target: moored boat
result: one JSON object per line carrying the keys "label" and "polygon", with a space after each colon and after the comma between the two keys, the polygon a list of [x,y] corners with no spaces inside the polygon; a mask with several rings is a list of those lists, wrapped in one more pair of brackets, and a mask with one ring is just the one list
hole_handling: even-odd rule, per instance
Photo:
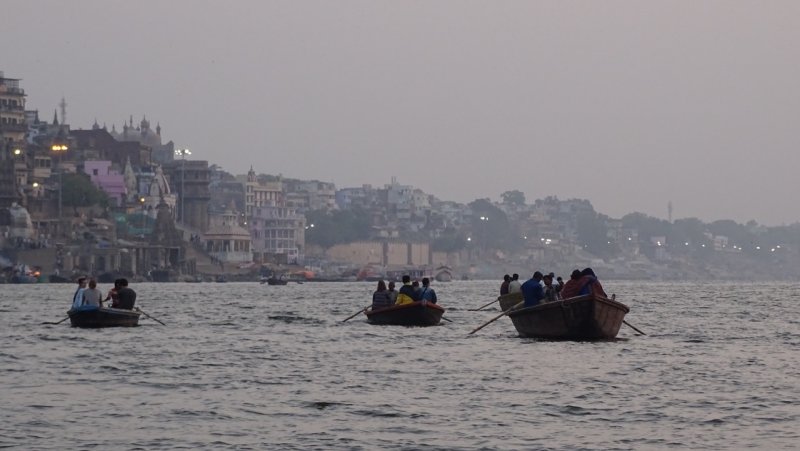
{"label": "moored boat", "polygon": [[287,280],[282,278],[271,277],[267,279],[267,284],[270,285],[287,285],[288,281]]}
{"label": "moored boat", "polygon": [[67,311],[72,327],[92,328],[115,327],[133,327],[138,326],[138,322],[140,315],[139,311],[110,308],[103,308],[95,306],[82,306]]}
{"label": "moored boat", "polygon": [[590,340],[595,339],[611,339],[615,338],[629,309],[626,305],[608,298],[592,295],[584,295],[559,301],[541,304],[531,307],[515,309],[508,314],[520,336],[537,338]]}
{"label": "moored boat", "polygon": [[433,326],[439,324],[445,311],[444,308],[434,303],[417,301],[412,303],[400,305],[396,305],[377,310],[369,310],[365,311],[369,323],[379,325],[392,325],[415,326]]}

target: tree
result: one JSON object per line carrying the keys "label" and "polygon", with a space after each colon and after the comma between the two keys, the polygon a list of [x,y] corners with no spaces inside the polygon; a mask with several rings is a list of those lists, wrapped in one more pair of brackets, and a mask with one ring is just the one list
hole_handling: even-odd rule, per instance
{"label": "tree", "polygon": [[73,207],[77,212],[77,207],[86,207],[96,205],[103,207],[107,207],[109,203],[108,197],[105,192],[99,189],[92,183],[87,175],[74,173],[62,174],[61,187],[62,204]]}
{"label": "tree", "polygon": [[352,209],[350,210],[338,210],[334,211],[320,210],[310,211],[306,213],[307,228],[306,233],[306,243],[314,245],[318,245],[324,248],[329,248],[335,245],[369,239],[371,228],[371,222],[368,213],[362,209]]}
{"label": "tree", "polygon": [[501,194],[503,204],[521,206],[525,205],[526,201],[524,193],[518,190],[510,190],[512,191],[507,191]]}
{"label": "tree", "polygon": [[466,240],[463,235],[457,233],[456,228],[448,227],[442,234],[442,235],[434,240],[431,246],[434,251],[449,252],[456,252],[462,250],[466,244]]}
{"label": "tree", "polygon": [[484,248],[508,249],[514,245],[513,239],[515,235],[505,213],[490,202],[489,199],[478,199],[468,204],[472,211],[471,228],[473,232],[477,234],[473,239],[478,240],[478,245]]}

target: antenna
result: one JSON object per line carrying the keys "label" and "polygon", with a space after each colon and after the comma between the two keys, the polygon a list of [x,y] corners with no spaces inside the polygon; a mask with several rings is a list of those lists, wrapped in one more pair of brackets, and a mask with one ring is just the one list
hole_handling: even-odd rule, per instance
{"label": "antenna", "polygon": [[671,201],[668,201],[668,207],[667,205],[668,211],[668,220],[670,224],[673,222],[673,218],[672,220],[673,214],[673,205]]}
{"label": "antenna", "polygon": [[68,104],[66,102],[64,97],[62,96],[61,102],[58,104],[60,108],[61,112],[61,124],[66,124],[66,108]]}

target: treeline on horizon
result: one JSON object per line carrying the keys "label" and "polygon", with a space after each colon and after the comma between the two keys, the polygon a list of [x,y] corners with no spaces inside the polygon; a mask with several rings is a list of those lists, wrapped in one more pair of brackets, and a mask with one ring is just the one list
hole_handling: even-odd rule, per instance
{"label": "treeline on horizon", "polygon": [[[618,220],[596,212],[589,201],[585,200],[589,208],[575,217],[578,240],[586,251],[607,260],[620,255],[624,244],[609,238],[609,224],[620,220],[624,230],[635,230],[641,252],[652,259],[658,246],[663,246],[674,256],[686,255],[695,258],[712,255],[715,251],[714,236],[727,236],[726,250],[756,257],[771,258],[788,250],[800,250],[800,224],[767,227],[752,220],[743,225],[727,218],[706,223],[697,218],[682,218],[671,222],[637,212],[627,214]],[[424,226],[420,231],[402,233],[401,238],[429,242],[436,251],[457,252],[480,242],[483,247],[511,252],[523,245],[524,237],[539,238],[538,230],[521,230],[521,225],[513,223],[504,211],[485,197],[468,203],[473,214],[462,228],[446,227],[438,238],[432,239],[430,232],[444,227],[444,219],[436,214],[428,214]],[[348,210],[317,210],[306,212],[307,223],[316,225],[307,231],[305,243],[328,248],[334,245],[373,239],[370,212],[359,207]],[[526,206],[524,194],[515,190],[503,193],[501,204],[516,207]],[[664,243],[653,242],[653,237],[664,237]],[[558,200],[554,197],[549,197],[535,203]],[[468,235],[475,235],[472,242],[467,240]],[[481,221],[482,216],[492,220]]]}

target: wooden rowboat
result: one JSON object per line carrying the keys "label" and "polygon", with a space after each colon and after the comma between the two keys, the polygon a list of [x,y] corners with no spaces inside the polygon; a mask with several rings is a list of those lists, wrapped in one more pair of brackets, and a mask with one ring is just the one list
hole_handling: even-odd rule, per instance
{"label": "wooden rowboat", "polygon": [[430,302],[422,302],[418,301],[409,304],[397,305],[373,311],[369,310],[365,311],[369,323],[379,325],[388,325],[421,326],[419,327],[438,325],[445,311],[443,307]]}
{"label": "wooden rowboat", "polygon": [[91,328],[116,327],[133,327],[138,326],[138,322],[140,315],[139,311],[91,306],[83,306],[67,311],[72,327]]}
{"label": "wooden rowboat", "polygon": [[524,298],[521,292],[512,293],[499,296],[499,303],[502,311],[507,311],[512,307],[520,302],[524,302]]}
{"label": "wooden rowboat", "polygon": [[531,307],[516,309],[508,314],[520,336],[537,338],[590,340],[595,339],[612,339],[616,337],[623,322],[625,315],[630,311],[627,306],[614,300],[599,296],[589,295],[584,295],[560,301],[541,304]]}

